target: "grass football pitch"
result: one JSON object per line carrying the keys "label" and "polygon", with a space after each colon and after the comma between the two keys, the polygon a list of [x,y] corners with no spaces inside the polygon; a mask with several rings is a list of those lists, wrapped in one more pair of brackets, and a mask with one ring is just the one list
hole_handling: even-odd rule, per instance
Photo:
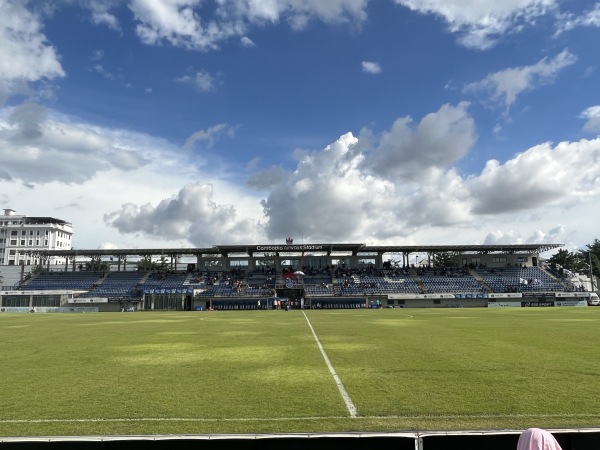
{"label": "grass football pitch", "polygon": [[600,423],[600,308],[560,308],[394,309],[370,310],[171,312],[64,314],[0,314],[0,436],[250,433],[497,429],[598,427]]}

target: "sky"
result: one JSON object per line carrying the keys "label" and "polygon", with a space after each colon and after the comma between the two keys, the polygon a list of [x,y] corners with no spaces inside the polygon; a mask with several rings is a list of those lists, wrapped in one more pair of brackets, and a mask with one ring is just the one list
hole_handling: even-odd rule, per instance
{"label": "sky", "polygon": [[73,247],[85,249],[211,247],[215,245],[283,243],[288,236],[296,243],[363,243],[369,245],[437,245],[558,243],[573,251],[600,238],[600,2],[575,0],[45,0],[0,0],[0,206],[30,216],[53,216],[74,224]]}

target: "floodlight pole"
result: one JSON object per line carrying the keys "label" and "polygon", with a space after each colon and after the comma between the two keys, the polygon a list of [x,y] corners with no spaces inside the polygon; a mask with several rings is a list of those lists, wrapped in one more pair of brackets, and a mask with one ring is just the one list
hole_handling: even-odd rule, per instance
{"label": "floodlight pole", "polygon": [[594,292],[594,283],[593,274],[592,257],[591,259],[592,254],[591,249],[588,253],[589,259],[590,274],[591,292]]}

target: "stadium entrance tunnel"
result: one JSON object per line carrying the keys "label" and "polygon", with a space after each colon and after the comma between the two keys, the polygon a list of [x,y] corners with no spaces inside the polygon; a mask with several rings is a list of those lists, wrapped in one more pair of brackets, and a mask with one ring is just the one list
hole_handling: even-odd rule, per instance
{"label": "stadium entrance tunnel", "polygon": [[[223,450],[235,449],[244,450],[270,450],[293,449],[328,450],[371,450],[375,447],[379,450],[446,450],[454,449],[469,450],[508,450],[517,448],[517,442],[522,430],[504,430],[500,431],[480,431],[377,433],[290,434],[264,435],[218,435],[112,436],[50,437],[38,437],[0,438],[0,450],[41,449],[72,450],[82,448],[93,450],[131,450],[132,446],[137,449],[162,450],[190,450],[194,449]],[[600,448],[600,429],[581,429],[579,430],[549,430],[556,438],[563,450],[595,450]]]}

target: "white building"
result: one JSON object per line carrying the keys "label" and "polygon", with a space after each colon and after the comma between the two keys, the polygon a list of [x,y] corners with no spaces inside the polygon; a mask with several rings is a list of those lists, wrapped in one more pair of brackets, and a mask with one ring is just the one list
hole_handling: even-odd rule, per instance
{"label": "white building", "polygon": [[[4,214],[0,215],[0,265],[14,266],[19,265],[30,266],[40,264],[48,264],[48,261],[41,261],[37,251],[42,250],[70,250],[72,246],[73,229],[72,224],[63,220],[50,217],[30,217],[23,215],[18,215],[13,209],[4,209]],[[65,264],[65,259],[61,257],[51,257],[50,265]]]}

